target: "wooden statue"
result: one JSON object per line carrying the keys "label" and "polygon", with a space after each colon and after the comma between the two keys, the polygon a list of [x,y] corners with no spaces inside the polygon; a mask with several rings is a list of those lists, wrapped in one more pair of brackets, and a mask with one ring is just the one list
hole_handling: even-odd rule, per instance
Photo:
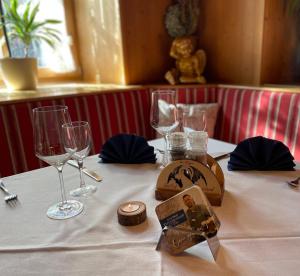
{"label": "wooden statue", "polygon": [[181,37],[175,38],[172,44],[170,52],[170,56],[176,60],[176,68],[173,68],[166,73],[165,76],[169,83],[173,85],[177,83],[200,83],[202,84],[206,82],[205,78],[202,76],[206,63],[206,55],[204,51],[200,49],[196,50],[196,44],[194,38],[189,36]]}

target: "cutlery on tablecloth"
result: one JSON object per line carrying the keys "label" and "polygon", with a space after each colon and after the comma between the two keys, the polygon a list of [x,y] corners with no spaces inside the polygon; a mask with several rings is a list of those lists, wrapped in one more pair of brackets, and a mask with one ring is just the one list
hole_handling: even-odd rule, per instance
{"label": "cutlery on tablecloth", "polygon": [[[88,176],[99,182],[102,181],[103,178],[95,172],[87,169],[88,168],[83,168],[83,173],[84,173]],[[68,160],[67,163],[72,166],[78,168],[78,164],[77,161],[73,160]]]}
{"label": "cutlery on tablecloth", "polygon": [[224,154],[223,154],[213,157],[216,161],[217,161],[230,157],[231,152],[229,152]]}
{"label": "cutlery on tablecloth", "polygon": [[2,181],[1,179],[0,182],[0,187],[4,192],[6,195],[4,199],[7,203],[14,200],[17,200],[17,195],[15,194],[10,193]]}
{"label": "cutlery on tablecloth", "polygon": [[[222,153],[221,155],[213,156],[212,157],[217,161],[230,157],[231,152],[226,152],[228,153]],[[156,148],[155,147],[155,151],[157,151],[162,154],[164,154],[164,150],[163,150]],[[214,154],[209,154],[212,155]]]}
{"label": "cutlery on tablecloth", "polygon": [[165,151],[158,148],[154,148],[154,151],[156,151],[160,153],[160,154],[164,154]]}
{"label": "cutlery on tablecloth", "polygon": [[300,184],[300,177],[297,178],[297,179],[289,181],[287,181],[287,184],[294,188],[298,188]]}

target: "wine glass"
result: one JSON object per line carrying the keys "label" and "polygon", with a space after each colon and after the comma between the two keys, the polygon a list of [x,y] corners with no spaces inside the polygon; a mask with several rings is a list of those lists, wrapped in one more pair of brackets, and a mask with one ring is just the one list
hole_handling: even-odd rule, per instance
{"label": "wine glass", "polygon": [[206,165],[207,163],[207,149],[208,135],[206,131],[207,122],[206,111],[204,110],[199,110],[188,107],[186,108],[184,108],[183,113],[182,124],[184,131],[187,135],[190,147],[189,154],[189,158],[200,162]]}
{"label": "wine glass", "polygon": [[195,131],[206,131],[207,124],[206,111],[204,110],[194,110],[189,108],[185,108],[183,111],[182,116],[182,124],[184,131],[188,136],[190,132]]}
{"label": "wine glass", "polygon": [[[82,196],[87,196],[93,193],[97,190],[97,187],[93,185],[86,185],[83,175],[83,159],[88,156],[89,153],[92,146],[92,140],[90,128],[89,123],[85,121],[77,121],[69,123],[63,125],[63,132],[65,136],[68,136],[74,134],[75,138],[76,147],[77,149],[72,158],[77,161],[80,174],[80,187],[76,189],[71,191],[70,194],[75,197]],[[66,140],[67,143],[70,140]]]}
{"label": "wine glass", "polygon": [[165,144],[165,148],[163,156],[162,165],[165,166],[168,164],[168,149],[167,138],[170,133],[178,126],[179,122],[177,118],[176,103],[176,96],[174,90],[157,90],[152,92],[152,97],[150,115],[150,123],[153,128],[160,134],[164,137]]}
{"label": "wine glass", "polygon": [[[48,217],[54,219],[66,219],[77,215],[83,211],[83,204],[74,200],[66,200],[65,190],[62,172],[64,164],[67,162],[76,151],[76,146],[73,134],[71,132],[69,136],[64,136],[62,132],[62,125],[71,121],[69,115],[67,106],[45,106],[33,109],[33,120],[35,152],[37,157],[57,169],[59,175],[61,195],[61,201],[48,209],[47,214]],[[67,140],[68,147],[65,146]]]}

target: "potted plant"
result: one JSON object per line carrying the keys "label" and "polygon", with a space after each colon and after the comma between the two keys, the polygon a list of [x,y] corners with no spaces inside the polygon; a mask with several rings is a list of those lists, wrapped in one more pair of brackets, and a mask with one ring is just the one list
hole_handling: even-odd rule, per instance
{"label": "potted plant", "polygon": [[24,51],[24,57],[22,58],[8,57],[10,58],[4,58],[0,60],[0,69],[4,82],[8,88],[16,90],[33,90],[36,88],[37,80],[37,62],[36,58],[29,57],[29,49],[33,42],[45,42],[53,48],[54,48],[57,42],[60,42],[60,32],[51,26],[62,22],[58,20],[48,19],[41,21],[37,21],[37,15],[39,11],[39,3],[33,6],[32,1],[28,1],[25,7],[22,11],[18,0],[11,0],[9,1],[3,1],[5,10],[1,19],[0,26],[4,28],[7,36],[13,41],[17,41],[22,44]]}

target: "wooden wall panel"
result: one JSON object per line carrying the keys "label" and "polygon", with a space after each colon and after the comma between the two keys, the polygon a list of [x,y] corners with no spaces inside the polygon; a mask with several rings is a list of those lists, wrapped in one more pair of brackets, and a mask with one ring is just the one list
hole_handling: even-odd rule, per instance
{"label": "wooden wall panel", "polygon": [[203,0],[200,2],[201,8],[201,12],[199,28],[199,44],[207,53],[208,62],[205,74],[210,82],[218,82],[240,84],[259,84],[260,77],[261,55],[263,31],[264,0]]}
{"label": "wooden wall panel", "polygon": [[124,83],[124,72],[123,59],[122,44],[120,28],[119,1],[117,0],[75,0],[75,11],[77,26],[79,41],[79,47],[83,73],[83,77],[84,81],[103,83],[115,83],[120,84]]}
{"label": "wooden wall panel", "polygon": [[300,77],[300,65],[299,60],[300,56],[299,45],[300,47],[299,39],[300,29],[297,30],[296,26],[300,23],[295,20],[295,18],[292,13],[287,12],[286,4],[287,0],[266,0],[265,10],[264,29],[264,34],[262,54],[261,83],[264,84],[288,84],[295,83]]}
{"label": "wooden wall panel", "polygon": [[[300,78],[300,49],[300,43],[294,30],[295,22],[284,13],[286,0],[200,0],[200,15],[198,35],[199,47],[205,50],[207,54],[207,65],[204,74],[209,83],[222,83],[250,85],[290,83]],[[165,31],[164,20],[165,13],[172,0],[74,0],[76,13],[76,18],[84,80],[103,83],[128,84],[135,84],[166,83],[164,76],[165,72],[174,65],[175,61],[168,56],[172,40]],[[298,21],[299,29],[298,33],[300,34],[300,24]]]}
{"label": "wooden wall panel", "polygon": [[164,15],[167,7],[171,1],[169,0],[120,0],[120,11],[122,31],[124,56],[125,74],[126,84],[140,84],[160,82],[164,82],[164,74],[172,64],[172,60],[169,56],[169,52],[171,43],[171,39],[166,32],[164,25]]}

